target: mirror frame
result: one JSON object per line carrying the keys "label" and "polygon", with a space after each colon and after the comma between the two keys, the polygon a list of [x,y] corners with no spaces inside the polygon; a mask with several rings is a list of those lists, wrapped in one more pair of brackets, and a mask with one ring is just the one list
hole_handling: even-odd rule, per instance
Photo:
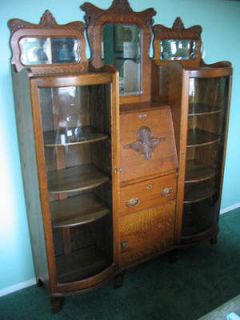
{"label": "mirror frame", "polygon": [[[47,9],[42,16],[39,24],[34,24],[18,19],[11,19],[8,23],[11,33],[10,45],[12,52],[12,57],[11,62],[16,72],[18,72],[25,68],[30,69],[33,74],[54,73],[75,72],[85,72],[88,68],[88,62],[86,56],[86,45],[84,35],[84,24],[81,22],[73,22],[59,26],[52,14]],[[29,37],[30,38],[70,38],[79,39],[80,43],[80,51],[79,49],[80,58],[78,62],[68,63],[62,63],[30,65],[25,65],[21,60],[21,56],[20,39]]]}
{"label": "mirror frame", "polygon": [[[153,59],[158,62],[159,65],[165,65],[174,61],[181,63],[184,67],[195,68],[200,67],[202,58],[201,49],[202,43],[201,36],[202,28],[198,25],[193,26],[189,28],[185,28],[183,23],[180,17],[177,17],[174,22],[172,28],[168,28],[163,25],[158,24],[153,26],[153,32],[154,36],[153,47],[154,55]],[[184,60],[161,60],[160,43],[163,40],[189,40],[196,41],[196,54],[194,59]]]}
{"label": "mirror frame", "polygon": [[92,4],[87,2],[79,7],[86,13],[84,18],[87,26],[87,33],[91,51],[91,63],[95,68],[99,68],[103,66],[101,45],[103,33],[103,28],[105,24],[118,24],[135,25],[139,28],[141,36],[141,95],[136,95],[120,96],[120,104],[126,104],[150,101],[151,87],[151,61],[149,57],[149,50],[151,41],[153,17],[156,15],[156,11],[152,7],[141,12],[135,12],[130,6],[128,0],[114,0],[109,8],[105,10],[99,8]]}

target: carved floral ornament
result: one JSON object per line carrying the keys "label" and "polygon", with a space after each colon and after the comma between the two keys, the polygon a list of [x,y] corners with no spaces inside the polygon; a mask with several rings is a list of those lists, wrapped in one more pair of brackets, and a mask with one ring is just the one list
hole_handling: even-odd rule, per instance
{"label": "carved floral ornament", "polygon": [[150,160],[154,151],[159,144],[166,141],[165,137],[160,138],[152,136],[152,133],[150,128],[146,126],[141,126],[137,132],[137,138],[136,142],[129,144],[126,145],[122,148],[127,149],[132,149],[137,152],[144,155],[144,159],[146,160]]}

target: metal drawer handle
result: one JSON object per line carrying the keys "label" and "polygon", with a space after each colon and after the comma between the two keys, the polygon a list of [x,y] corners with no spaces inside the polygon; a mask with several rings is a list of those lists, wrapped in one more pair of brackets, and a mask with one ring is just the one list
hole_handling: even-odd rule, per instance
{"label": "metal drawer handle", "polygon": [[143,114],[139,114],[138,117],[140,120],[145,121],[147,118],[147,113],[141,113]]}
{"label": "metal drawer handle", "polygon": [[123,240],[121,243],[121,248],[124,250],[128,248],[128,241],[127,240]]}
{"label": "metal drawer handle", "polygon": [[162,198],[163,197],[167,197],[173,193],[173,188],[171,188],[167,187],[163,189],[161,193]]}
{"label": "metal drawer handle", "polygon": [[137,206],[137,204],[138,206],[140,202],[138,198],[132,198],[128,200],[125,204],[126,207],[128,208],[132,208]]}

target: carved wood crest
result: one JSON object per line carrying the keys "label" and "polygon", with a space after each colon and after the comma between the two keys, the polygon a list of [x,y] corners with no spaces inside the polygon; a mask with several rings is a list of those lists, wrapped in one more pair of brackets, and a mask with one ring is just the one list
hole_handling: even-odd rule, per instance
{"label": "carved wood crest", "polygon": [[150,160],[154,151],[159,144],[167,140],[166,139],[165,137],[160,138],[152,136],[152,133],[150,128],[146,126],[141,126],[137,132],[137,139],[135,142],[126,145],[122,148],[127,149],[132,149],[137,152],[144,155],[144,159],[146,160]]}

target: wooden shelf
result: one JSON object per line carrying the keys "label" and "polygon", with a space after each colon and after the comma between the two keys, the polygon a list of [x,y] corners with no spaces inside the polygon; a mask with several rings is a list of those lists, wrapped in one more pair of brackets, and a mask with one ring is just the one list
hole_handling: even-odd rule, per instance
{"label": "wooden shelf", "polygon": [[213,114],[221,112],[221,109],[219,107],[215,106],[208,105],[199,103],[189,104],[189,111],[188,115],[191,116],[200,115],[204,115]]}
{"label": "wooden shelf", "polygon": [[201,129],[195,128],[197,129],[194,129],[188,130],[188,136],[187,147],[193,147],[198,146],[211,144],[216,142],[220,139],[218,135]]}
{"label": "wooden shelf", "polygon": [[194,184],[188,183],[190,184],[185,184],[184,195],[184,202],[185,204],[189,203],[193,203],[198,202],[211,197],[216,193],[216,191],[212,184],[202,183],[192,183]]}
{"label": "wooden shelf", "polygon": [[48,184],[49,192],[53,194],[66,193],[86,190],[94,188],[110,180],[105,174],[100,171],[94,166],[87,164],[89,165],[84,165],[73,167],[67,168],[60,170],[50,171],[48,174]]}
{"label": "wooden shelf", "polygon": [[[108,139],[108,135],[103,133],[99,133],[96,129],[90,126],[83,126],[85,127],[73,128],[73,135],[69,137],[64,136],[66,137],[63,138],[67,140],[65,141],[61,141],[61,135],[59,131],[58,130],[54,131],[48,131],[44,133],[44,139],[45,147],[51,147],[64,146],[75,145],[80,144],[91,143]],[[74,131],[76,128],[77,134],[74,135]]]}
{"label": "wooden shelf", "polygon": [[112,261],[104,256],[100,251],[93,247],[87,247],[89,248],[84,248],[67,255],[63,255],[56,257],[57,273],[57,278],[59,283],[64,283],[77,281],[82,280],[95,275],[102,271],[112,264]]}
{"label": "wooden shelf", "polygon": [[199,182],[204,181],[213,177],[216,175],[216,171],[213,167],[205,165],[199,161],[195,160],[188,160],[186,164],[186,172],[185,183]]}
{"label": "wooden shelf", "polygon": [[110,213],[109,209],[95,194],[91,193],[87,193],[82,195],[70,198],[60,201],[55,201],[50,204],[53,223],[53,227],[56,228],[72,227],[89,223],[97,220],[105,216]]}

